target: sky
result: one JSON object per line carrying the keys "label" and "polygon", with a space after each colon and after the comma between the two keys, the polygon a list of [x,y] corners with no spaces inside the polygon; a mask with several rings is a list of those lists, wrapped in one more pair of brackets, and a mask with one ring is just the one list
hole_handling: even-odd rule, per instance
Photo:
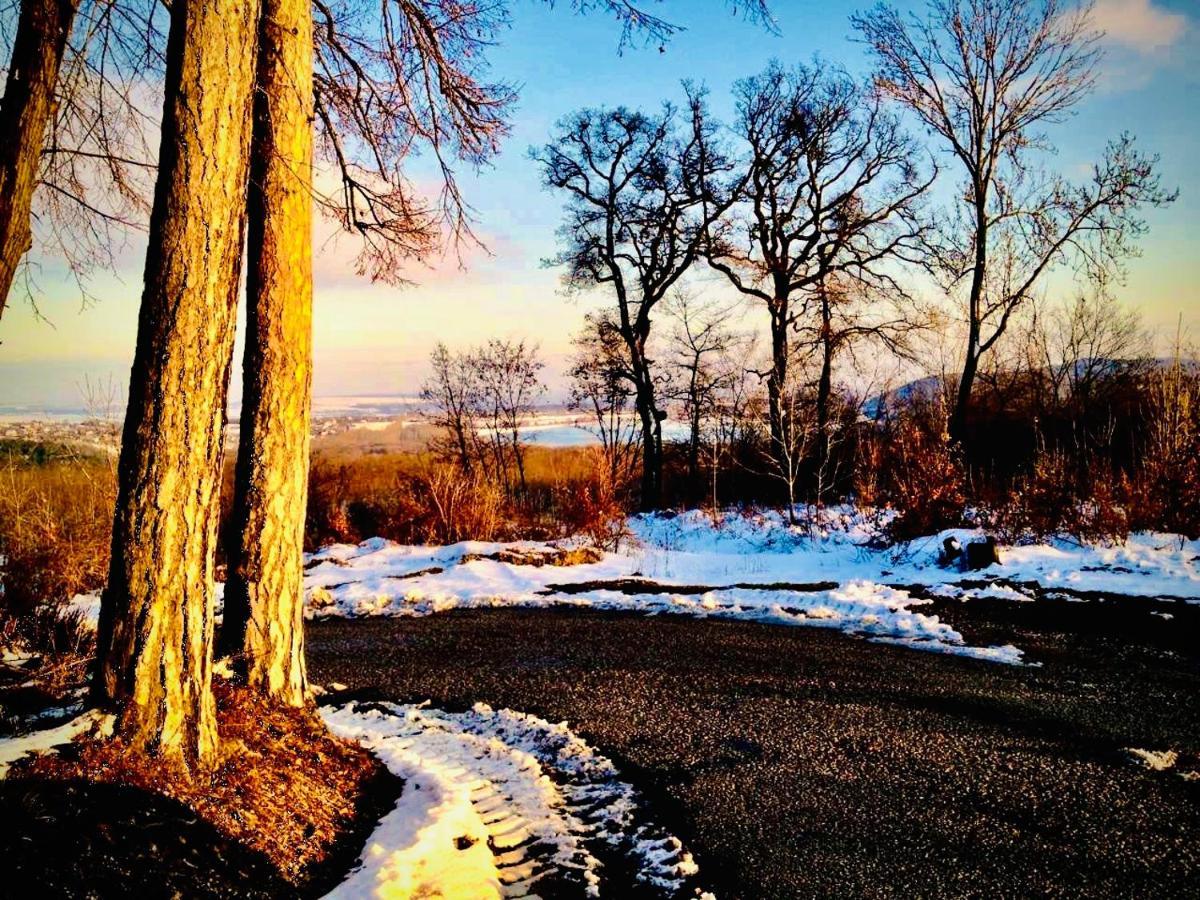
{"label": "sky", "polygon": [[[777,59],[786,64],[819,57],[863,76],[870,68],[862,48],[853,41],[848,16],[868,1],[771,0],[777,34],[732,15],[722,0],[666,0],[654,7],[664,18],[685,26],[660,53],[658,46],[618,49],[619,27],[599,12],[575,16],[564,1],[551,8],[538,0],[513,0],[511,25],[490,52],[491,75],[519,88],[510,135],[494,164],[478,174],[462,172],[462,187],[476,214],[476,230],[489,250],[468,252],[461,268],[454,256],[434,258],[408,271],[416,285],[402,288],[370,284],[354,275],[352,241],[328,239],[329,229],[319,225],[315,244],[314,391],[319,396],[413,393],[418,389],[435,343],[464,348],[493,336],[531,339],[540,345],[554,392],[562,388],[557,378],[585,312],[604,297],[564,297],[556,271],[541,264],[556,251],[555,231],[562,218],[562,198],[541,190],[537,165],[527,158],[528,147],[545,142],[556,119],[581,106],[621,105],[654,109],[665,99],[680,100],[683,78],[706,84],[715,115],[729,118],[731,84]],[[1200,339],[1200,126],[1196,97],[1200,97],[1200,4],[1193,0],[1099,0],[1094,23],[1108,33],[1098,87],[1069,123],[1048,131],[1058,150],[1050,165],[1065,175],[1082,177],[1110,139],[1129,130],[1143,150],[1160,154],[1163,185],[1179,188],[1180,199],[1169,208],[1146,211],[1149,233],[1116,296],[1139,312],[1166,346],[1180,316],[1193,339]],[[113,382],[123,392],[133,351],[144,246],[137,236],[120,256],[118,272],[96,274],[88,287],[93,300],[83,306],[77,287],[47,260],[39,274],[38,317],[27,302],[14,296],[0,323],[0,407],[78,407],[85,382]],[[752,325],[762,318],[749,309],[745,320]],[[424,162],[413,162],[418,178]]]}

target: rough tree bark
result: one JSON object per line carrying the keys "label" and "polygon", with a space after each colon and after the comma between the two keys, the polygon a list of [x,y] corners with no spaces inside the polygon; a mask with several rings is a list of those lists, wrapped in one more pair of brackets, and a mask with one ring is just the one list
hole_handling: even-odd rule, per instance
{"label": "rough tree bark", "polygon": [[20,260],[30,247],[32,240],[30,221],[32,197],[36,186],[45,131],[54,114],[56,84],[67,40],[78,5],[78,0],[22,0],[5,90],[0,106],[0,312],[2,316]]}
{"label": "rough tree bark", "polygon": [[247,324],[243,374],[243,398],[224,615],[219,652],[233,655],[250,686],[287,705],[304,705],[307,687],[303,646],[302,557],[310,441],[312,265],[311,253],[312,197],[312,21],[309,0],[264,0],[259,38],[258,89],[255,99],[248,210]]}
{"label": "rough tree bark", "polygon": [[98,640],[97,700],[118,710],[118,731],[133,747],[191,764],[205,764],[216,750],[217,734],[211,684],[213,621],[213,578],[225,406],[234,334],[244,220],[258,4],[244,0],[176,0],[171,9],[159,167],[149,233],[145,277],[120,459],[109,578],[102,601]]}

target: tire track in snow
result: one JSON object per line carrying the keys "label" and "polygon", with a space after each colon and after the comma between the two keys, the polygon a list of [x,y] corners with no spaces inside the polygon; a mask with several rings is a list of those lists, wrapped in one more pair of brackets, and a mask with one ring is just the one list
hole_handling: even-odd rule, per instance
{"label": "tire track in snow", "polygon": [[615,767],[562,724],[555,725],[532,716],[479,704],[464,713],[450,713],[424,706],[378,703],[353,703],[322,711],[333,732],[361,742],[407,783],[396,809],[381,822],[363,854],[362,866],[331,896],[354,897],[386,891],[401,895],[446,887],[442,880],[454,878],[454,896],[553,897],[616,895],[624,897],[682,897],[700,894],[695,882],[698,868],[679,840],[651,821],[637,792],[619,777]]}

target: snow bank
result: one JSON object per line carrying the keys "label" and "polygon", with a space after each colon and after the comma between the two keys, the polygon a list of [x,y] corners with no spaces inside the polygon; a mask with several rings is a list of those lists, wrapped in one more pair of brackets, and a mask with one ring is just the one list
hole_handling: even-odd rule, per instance
{"label": "snow bank", "polygon": [[[1057,590],[1065,599],[1078,599],[1093,591],[1136,597],[1167,597],[1200,603],[1200,542],[1163,534],[1136,534],[1117,546],[1090,546],[1064,539],[1045,544],[1000,548],[1001,563],[970,574],[936,564],[943,539],[953,536],[965,544],[982,533],[965,529],[950,530],[897,547],[879,548],[876,540],[891,513],[875,514],[844,506],[805,512],[802,525],[789,525],[779,512],[724,512],[715,518],[701,511],[633,516],[628,522],[633,539],[618,552],[599,554],[596,561],[566,566],[521,564],[513,558],[551,553],[555,545],[536,542],[499,543],[470,541],[446,546],[404,546],[375,537],[358,545],[339,544],[326,547],[307,558],[305,581],[308,617],[419,616],[456,608],[578,606],[600,609],[747,619],[781,624],[829,627],[876,641],[1006,663],[1020,662],[1022,653],[1015,646],[971,647],[952,626],[919,609],[925,602],[917,594],[973,600],[985,598],[1024,602]],[[95,598],[76,598],[77,608],[96,603]]]}
{"label": "snow bank", "polygon": [[965,580],[1000,579],[1009,582],[1036,582],[1043,587],[1149,597],[1170,596],[1200,602],[1200,541],[1189,541],[1172,534],[1137,533],[1115,546],[1084,545],[1065,537],[1042,544],[1000,548],[1001,564],[973,574],[944,569],[936,563],[944,538],[955,536],[963,545],[984,535],[979,529],[950,529],[891,548],[873,549],[867,545],[879,536],[891,513],[874,514],[849,507],[835,507],[805,513],[802,525],[792,526],[776,511],[724,512],[715,524],[709,514],[693,510],[675,515],[633,516],[629,526],[642,545],[639,563],[651,577],[697,579],[747,576],[757,580],[802,581],[865,579],[895,584],[937,585]]}
{"label": "snow bank", "polygon": [[661,897],[683,896],[699,870],[679,841],[646,818],[640,798],[631,786],[620,780],[615,766],[561,724],[554,725],[536,717],[479,704],[465,713],[451,713],[418,705],[354,704],[322,710],[331,731],[371,749],[406,784],[395,809],[381,820],[350,877],[329,896],[338,898],[439,896],[481,898],[569,891],[595,897],[621,888],[606,881],[609,861]]}

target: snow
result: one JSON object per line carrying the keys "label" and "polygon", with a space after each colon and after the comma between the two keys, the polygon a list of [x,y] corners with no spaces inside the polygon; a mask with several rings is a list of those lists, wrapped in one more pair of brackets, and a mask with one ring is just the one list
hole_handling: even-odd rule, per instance
{"label": "snow", "polygon": [[30,753],[41,753],[53,751],[57,747],[68,743],[97,724],[104,725],[105,716],[94,710],[90,710],[58,726],[38,730],[12,737],[0,738],[0,777],[4,777],[12,764]]}
{"label": "snow", "polygon": [[678,840],[646,818],[639,794],[620,778],[614,764],[573,733],[565,723],[553,724],[529,715],[479,704],[464,713],[447,712],[422,705],[352,703],[323,710],[323,717],[334,734],[360,742],[405,782],[400,798],[369,838],[358,866],[330,896],[334,898],[439,896],[480,898],[523,895],[565,882],[587,896],[599,896],[605,886],[605,859],[619,858],[639,882],[663,897],[679,896],[699,869]]}
{"label": "snow", "polygon": [[1154,771],[1165,771],[1173,768],[1178,760],[1178,754],[1173,750],[1155,751],[1137,748],[1125,748],[1125,752],[1145,767]]}
{"label": "snow", "polygon": [[308,557],[305,579],[308,617],[420,616],[457,608],[520,607],[570,607],[751,620],[765,623],[830,628],[882,643],[1009,664],[1023,662],[1021,650],[1011,645],[972,647],[952,625],[923,609],[933,597],[1029,602],[1048,593],[1069,600],[1085,600],[1088,591],[1200,603],[1200,543],[1165,534],[1138,533],[1115,545],[1087,545],[1064,538],[1040,544],[1000,548],[1001,562],[974,573],[940,566],[936,560],[945,538],[953,536],[964,545],[983,536],[980,530],[954,529],[894,547],[879,546],[880,529],[892,514],[835,507],[802,511],[801,525],[789,525],[778,511],[662,513],[630,517],[627,525],[633,538],[595,561],[567,566],[518,564],[487,557],[515,551],[550,553],[573,544],[469,542],[443,546],[408,546],[374,537],[357,545],[335,544]]}
{"label": "snow", "polygon": [[968,600],[988,598],[1032,602],[1031,585],[1075,592],[1099,590],[1136,596],[1179,596],[1191,602],[1200,601],[1200,544],[1168,535],[1139,534],[1120,546],[1086,546],[1065,540],[1040,545],[1001,548],[1001,564],[971,574],[937,565],[937,553],[946,537],[955,535],[963,545],[983,533],[966,529],[949,530],[899,547],[880,549],[871,545],[886,518],[842,507],[809,514],[802,525],[791,526],[776,512],[723,513],[715,520],[704,512],[634,516],[628,522],[634,541],[595,562],[566,567],[518,565],[486,558],[506,550],[546,550],[550,545],[533,542],[499,543],[467,542],[446,546],[405,546],[375,538],[358,545],[333,545],[311,556],[306,581],[310,617],[419,616],[456,608],[577,606],[599,609],[746,619],[770,623],[833,628],[883,643],[1004,663],[1021,663],[1022,652],[1012,645],[973,647],[949,624],[919,608],[931,602],[917,592]]}

